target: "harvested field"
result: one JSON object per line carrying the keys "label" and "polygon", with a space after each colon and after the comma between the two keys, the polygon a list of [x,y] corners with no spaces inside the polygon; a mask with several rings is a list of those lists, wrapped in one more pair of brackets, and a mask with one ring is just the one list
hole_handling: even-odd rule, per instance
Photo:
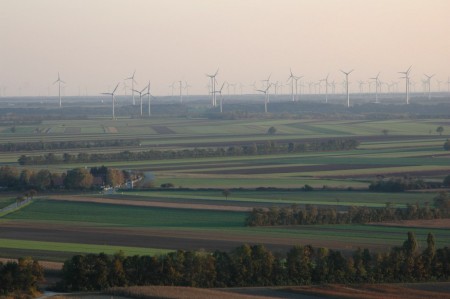
{"label": "harvested field", "polygon": [[170,127],[164,126],[151,126],[152,129],[158,134],[164,135],[165,134],[175,134],[176,132],[169,128]]}
{"label": "harvested field", "polygon": [[120,296],[131,298],[152,299],[152,298],[183,299],[189,299],[193,298],[200,299],[208,299],[212,298],[223,299],[256,299],[262,297],[256,296],[239,294],[227,292],[227,289],[204,289],[188,287],[179,287],[173,286],[169,287],[165,286],[139,286],[134,287],[113,288],[104,292],[109,295]]}
{"label": "harvested field", "polygon": [[[388,172],[390,171],[377,173],[377,175],[381,175],[389,177],[390,176],[402,176],[406,175],[412,177],[424,177],[443,176],[448,175],[450,172],[450,166],[449,169],[437,169],[433,170],[413,171],[409,171],[405,169],[404,171],[396,171]],[[351,179],[352,177],[353,179],[360,178],[365,178],[369,176],[369,174],[344,174],[340,175],[324,175],[319,177],[323,178],[327,178],[331,179],[336,178],[341,178],[343,177]]]}
{"label": "harvested field", "polygon": [[278,166],[270,167],[253,168],[245,169],[235,169],[211,171],[196,171],[196,173],[211,174],[239,174],[243,175],[256,174],[279,173],[303,172],[318,171],[332,171],[341,170],[364,169],[382,168],[389,167],[396,167],[402,165],[387,165],[353,164],[324,164],[322,165],[309,165],[303,166],[301,165],[276,167]]}
{"label": "harvested field", "polygon": [[431,228],[435,228],[450,229],[450,219],[434,219],[430,220],[404,220],[392,222],[372,223],[371,225],[389,226],[406,227],[412,227]]}
{"label": "harvested field", "polygon": [[367,284],[351,286],[352,285],[333,285],[291,287],[286,290],[301,295],[306,294],[315,296],[319,296],[319,298],[344,298],[367,299],[377,299],[381,298],[400,299],[406,298],[413,299],[421,299],[425,298],[432,299],[439,299],[450,298],[450,283],[422,283],[418,284]]}
{"label": "harvested field", "polygon": [[248,207],[231,206],[208,204],[177,203],[169,202],[141,201],[135,200],[113,199],[109,198],[89,197],[65,196],[49,196],[48,199],[53,200],[64,201],[96,203],[119,205],[137,206],[148,207],[156,207],[184,209],[207,210],[234,211],[238,212],[242,212],[251,211],[252,209]]}
{"label": "harvested field", "polygon": [[118,133],[118,129],[115,127],[106,127],[106,132],[109,133]]}
{"label": "harvested field", "polygon": [[81,132],[81,128],[79,127],[67,127],[66,129],[65,127],[64,133],[67,134],[80,134]]}

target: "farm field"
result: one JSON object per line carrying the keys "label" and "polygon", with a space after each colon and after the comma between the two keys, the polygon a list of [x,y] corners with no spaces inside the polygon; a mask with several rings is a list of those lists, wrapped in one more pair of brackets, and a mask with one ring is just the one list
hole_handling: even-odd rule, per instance
{"label": "farm field", "polygon": [[[58,154],[64,152],[75,154],[82,152],[87,153],[111,153],[125,150],[134,151],[143,151],[151,149],[168,150],[179,150],[193,148],[203,148],[228,147],[236,145],[248,145],[270,141],[285,143],[315,140],[327,140],[331,138],[353,138],[360,142],[358,149],[349,151],[312,152],[250,156],[180,158],[163,160],[80,163],[71,163],[48,165],[50,171],[61,172],[75,167],[106,166],[148,172],[155,178],[155,185],[170,182],[176,186],[195,188],[211,187],[216,188],[245,188],[268,187],[297,188],[307,184],[317,188],[325,186],[336,188],[367,188],[369,182],[378,176],[419,176],[433,180],[441,180],[450,170],[449,155],[441,149],[446,137],[437,135],[435,131],[437,125],[444,125],[444,132],[450,131],[449,121],[443,120],[404,120],[368,121],[352,120],[237,120],[179,119],[119,119],[115,121],[104,119],[45,121],[38,128],[34,125],[17,126],[15,134],[7,130],[0,131],[0,142],[50,142],[80,140],[109,140],[139,138],[141,145],[129,147],[101,147],[47,151],[20,152],[0,152],[0,163],[15,164],[20,155],[41,155],[51,152]],[[267,135],[267,129],[274,125],[277,129],[276,135]],[[389,131],[388,136],[381,133],[385,129]],[[28,166],[37,169],[41,166]]]}
{"label": "farm field", "polygon": [[0,196],[0,209],[1,209],[15,202],[16,200],[13,198],[9,196]]}
{"label": "farm field", "polygon": [[[436,246],[442,247],[450,243],[450,223],[442,223],[440,227],[404,227],[393,224],[384,226],[380,225],[321,225],[277,227],[244,227],[245,212],[208,210],[191,208],[174,208],[145,206],[145,200],[142,205],[128,204],[125,195],[119,202],[113,203],[90,202],[72,201],[68,198],[46,200],[41,198],[32,204],[14,213],[2,217],[0,224],[0,251],[7,257],[11,257],[12,249],[32,254],[34,249],[38,255],[50,260],[67,258],[78,248],[94,246],[95,250],[110,247],[109,252],[118,247],[125,251],[136,252],[137,248],[142,252],[149,248],[149,253],[157,249],[165,251],[178,249],[193,250],[213,250],[217,249],[230,250],[244,243],[263,244],[273,251],[285,251],[295,245],[311,244],[316,247],[325,247],[347,251],[352,251],[359,247],[380,251],[388,250],[391,246],[400,246],[409,230],[416,234],[420,246],[425,246],[427,233],[432,232],[437,240]],[[72,248],[66,243],[79,244]]]}
{"label": "farm field", "polygon": [[[122,296],[136,298],[174,298],[183,299],[194,298],[203,299],[212,298],[247,299],[265,298],[269,299],[282,298],[289,299],[294,298],[305,299],[338,298],[373,299],[384,298],[403,298],[420,299],[424,298],[439,299],[450,298],[449,291],[450,283],[421,283],[419,284],[380,284],[346,285],[332,284],[294,287],[261,287],[241,288],[209,289],[161,286],[130,287],[114,288],[105,292],[104,298],[100,297],[97,299],[107,299],[106,295]],[[71,298],[72,297],[68,296],[57,299]],[[82,298],[87,298],[80,294]]]}
{"label": "farm field", "polygon": [[[284,251],[295,245],[308,244],[349,251],[361,246],[380,251],[402,244],[408,231],[414,231],[422,247],[429,232],[434,232],[439,247],[450,243],[449,223],[437,225],[412,224],[408,227],[393,223],[388,225],[338,225],[283,227],[245,227],[244,222],[247,212],[254,207],[263,207],[311,204],[336,207],[341,210],[350,205],[374,207],[384,207],[388,201],[398,208],[417,203],[421,206],[432,202],[437,192],[374,193],[366,191],[371,181],[384,177],[419,177],[427,181],[440,182],[450,171],[449,154],[442,149],[446,136],[439,136],[435,131],[438,125],[444,126],[444,132],[450,132],[450,122],[446,120],[301,120],[295,119],[231,120],[187,119],[119,119],[115,121],[102,119],[44,121],[38,125],[18,125],[14,133],[6,129],[0,131],[0,143],[115,140],[120,139],[140,139],[140,146],[73,148],[68,149],[8,152],[0,152],[0,163],[18,166],[17,159],[22,155],[43,155],[49,153],[114,153],[126,150],[133,152],[151,150],[177,150],[239,146],[248,146],[254,143],[264,144],[271,141],[281,144],[321,141],[337,138],[349,138],[358,140],[360,144],[357,149],[342,151],[301,152],[297,153],[185,158],[139,161],[107,161],[24,166],[37,170],[45,168],[53,172],[62,172],[79,167],[104,166],[143,172],[147,181],[151,177],[153,187],[168,183],[175,185],[169,190],[158,189],[122,191],[113,194],[41,195],[30,205],[0,218],[0,237],[5,245],[0,252],[8,257],[23,253],[62,260],[72,254],[70,247],[96,251],[105,247],[117,246],[125,250],[231,249],[244,243],[263,244],[273,250]],[[272,126],[277,128],[276,134],[268,136],[267,131]],[[300,189],[307,185],[316,189],[308,193]],[[0,198],[0,205],[7,205],[12,199]],[[226,199],[222,192],[225,188],[231,191]],[[17,241],[35,242],[26,244]]]}

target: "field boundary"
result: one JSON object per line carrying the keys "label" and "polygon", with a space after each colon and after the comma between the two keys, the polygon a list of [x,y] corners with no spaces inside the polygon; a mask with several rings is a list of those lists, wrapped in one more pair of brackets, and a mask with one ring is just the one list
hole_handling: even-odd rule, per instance
{"label": "field boundary", "polygon": [[22,208],[27,206],[32,203],[33,200],[31,198],[23,201],[17,202],[17,201],[1,209],[0,210],[0,217],[2,217],[6,215],[14,212],[21,209]]}

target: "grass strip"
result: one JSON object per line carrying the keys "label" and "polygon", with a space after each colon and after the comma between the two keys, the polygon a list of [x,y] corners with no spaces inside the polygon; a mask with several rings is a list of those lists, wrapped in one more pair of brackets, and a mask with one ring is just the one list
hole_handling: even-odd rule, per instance
{"label": "grass strip", "polygon": [[165,254],[174,250],[164,249],[147,248],[137,247],[120,246],[100,245],[86,244],[74,243],[52,242],[36,241],[24,240],[6,239],[0,238],[0,248],[17,249],[38,250],[42,250],[56,252],[85,253],[100,253],[113,254],[122,251],[127,255],[156,255]]}

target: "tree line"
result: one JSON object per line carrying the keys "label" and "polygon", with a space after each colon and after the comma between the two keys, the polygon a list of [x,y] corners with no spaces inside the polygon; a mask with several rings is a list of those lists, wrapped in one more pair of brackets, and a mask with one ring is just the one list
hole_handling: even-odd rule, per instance
{"label": "tree line", "polygon": [[399,282],[415,282],[449,280],[450,271],[450,249],[447,247],[436,249],[434,235],[428,234],[426,248],[420,252],[414,233],[409,232],[406,240],[401,247],[396,247],[385,253],[372,253],[367,249],[359,249],[347,256],[340,251],[323,248],[315,248],[309,245],[292,247],[286,254],[272,252],[262,245],[241,245],[230,252],[218,251],[211,253],[200,251],[187,251],[179,250],[165,255],[145,256],[125,256],[122,252],[111,256],[102,253],[98,254],[77,255],[66,261],[62,269],[63,277],[57,288],[66,291],[92,291],[118,286],[145,285],[159,285],[205,287],[240,287],[263,286],[298,285],[328,283],[376,283]]}
{"label": "tree line", "polygon": [[[21,258],[16,261],[9,261],[5,263],[0,262],[0,295],[4,295],[7,296],[11,294],[23,292],[32,295],[38,291],[38,282],[42,281],[44,277],[44,271],[37,261],[30,258]],[[14,298],[21,298],[23,297],[17,296]]]}
{"label": "tree line", "polygon": [[35,142],[22,142],[14,143],[10,142],[2,144],[0,144],[0,152],[12,152],[23,151],[46,150],[55,150],[68,149],[81,148],[104,147],[112,147],[135,146],[140,146],[140,139],[116,139],[114,140],[79,140],[61,141],[45,142],[41,141]]}
{"label": "tree line", "polygon": [[99,167],[85,168],[74,168],[61,173],[51,172],[47,169],[38,170],[25,168],[19,171],[16,167],[8,166],[0,166],[0,187],[10,190],[37,190],[41,191],[58,189],[77,190],[86,190],[97,187],[104,186],[109,186],[114,187],[124,184],[126,180],[132,178],[129,172],[113,168],[103,166]]}
{"label": "tree line", "polygon": [[434,198],[434,207],[426,203],[423,207],[418,204],[407,204],[406,208],[394,208],[393,203],[387,203],[385,208],[375,208],[350,206],[347,211],[339,211],[334,207],[317,207],[313,205],[306,205],[302,207],[295,205],[280,208],[276,207],[272,207],[268,209],[260,208],[253,208],[246,218],[245,223],[248,226],[267,226],[290,225],[305,225],[328,224],[363,224],[373,222],[426,219],[450,218],[450,197],[445,191]]}
{"label": "tree line", "polygon": [[426,182],[422,179],[406,177],[402,178],[380,179],[371,183],[369,186],[369,191],[392,192],[402,192],[408,190],[415,190],[435,188],[439,188],[443,185],[438,182]]}
{"label": "tree line", "polygon": [[153,150],[134,152],[128,151],[122,151],[118,153],[84,153],[72,154],[68,153],[58,154],[49,153],[42,155],[26,156],[28,155],[21,155],[18,160],[20,165],[36,165],[49,164],[72,163],[91,163],[109,161],[122,161],[159,160],[166,159],[189,158],[217,157],[232,156],[257,155],[271,154],[294,153],[313,151],[334,151],[355,149],[360,143],[354,139],[331,139],[329,140],[321,140],[298,143],[291,142],[279,144],[273,141],[268,141],[264,143],[247,145],[237,145],[228,147],[206,148],[200,148],[173,150]]}

